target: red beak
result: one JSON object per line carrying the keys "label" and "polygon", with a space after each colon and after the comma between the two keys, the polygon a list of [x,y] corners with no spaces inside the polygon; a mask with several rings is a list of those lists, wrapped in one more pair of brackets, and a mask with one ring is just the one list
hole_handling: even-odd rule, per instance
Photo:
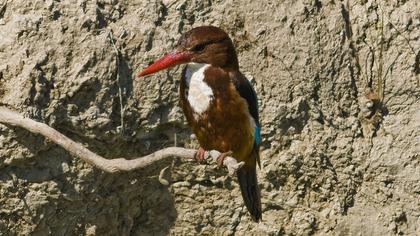
{"label": "red beak", "polygon": [[179,51],[174,51],[167,54],[156,61],[151,65],[147,67],[137,74],[137,77],[141,77],[150,74],[154,73],[167,68],[182,64],[190,61],[191,59],[191,55],[185,52]]}

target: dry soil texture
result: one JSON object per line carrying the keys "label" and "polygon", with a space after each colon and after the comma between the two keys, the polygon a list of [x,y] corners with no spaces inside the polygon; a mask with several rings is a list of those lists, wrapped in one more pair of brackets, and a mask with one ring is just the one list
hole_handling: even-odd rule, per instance
{"label": "dry soil texture", "polygon": [[[399,0],[381,1],[365,0],[344,2],[335,0],[228,1],[158,0],[149,1],[107,0],[47,0],[43,1],[3,0],[0,4],[0,103],[53,127],[107,158],[139,156],[174,144],[175,134],[178,145],[193,146],[194,142],[178,104],[178,87],[181,68],[176,68],[140,79],[135,78],[136,72],[173,47],[181,33],[200,25],[218,25],[230,34],[237,48],[241,70],[252,82],[258,92],[262,127],[262,167],[258,174],[262,191],[263,221],[258,224],[252,222],[243,205],[236,179],[226,176],[226,170],[176,159],[154,165],[145,170],[113,175],[105,173],[73,157],[50,141],[19,128],[0,125],[0,235],[302,235],[420,235],[420,229],[420,29],[420,3],[416,0]],[[159,170],[169,165],[170,186],[161,185],[158,180]]]}

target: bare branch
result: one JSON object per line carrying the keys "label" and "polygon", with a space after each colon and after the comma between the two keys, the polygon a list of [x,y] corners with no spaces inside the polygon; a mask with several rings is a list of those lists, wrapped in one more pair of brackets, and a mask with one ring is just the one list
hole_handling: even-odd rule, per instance
{"label": "bare branch", "polygon": [[[0,107],[0,123],[6,124],[23,128],[33,133],[40,134],[57,144],[66,150],[72,155],[79,158],[104,171],[112,173],[126,171],[130,171],[148,166],[155,162],[174,156],[189,159],[194,159],[196,150],[177,147],[170,147],[162,149],[148,155],[129,160],[123,158],[107,159],[90,151],[81,144],[74,141],[67,137],[48,125],[24,117],[18,113],[11,110],[5,107]],[[226,157],[223,163],[228,169],[230,175],[234,174],[245,162],[238,163],[233,157]],[[206,159],[215,162],[220,154],[217,150],[206,152]]]}

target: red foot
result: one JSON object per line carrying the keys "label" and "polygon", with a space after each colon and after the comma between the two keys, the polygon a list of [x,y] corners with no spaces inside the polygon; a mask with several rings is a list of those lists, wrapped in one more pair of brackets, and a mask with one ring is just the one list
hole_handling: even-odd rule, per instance
{"label": "red foot", "polygon": [[225,152],[227,153],[221,153],[217,158],[217,163],[218,167],[221,167],[223,164],[224,160],[227,156],[229,153],[230,152]]}
{"label": "red foot", "polygon": [[200,147],[199,148],[195,154],[195,158],[199,163],[200,161],[200,163],[204,161],[205,156],[205,152],[207,152],[203,149],[205,148]]}

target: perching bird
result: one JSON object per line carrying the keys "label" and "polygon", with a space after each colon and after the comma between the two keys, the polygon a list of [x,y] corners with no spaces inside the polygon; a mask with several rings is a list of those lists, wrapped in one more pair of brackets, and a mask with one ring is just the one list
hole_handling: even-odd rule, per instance
{"label": "perching bird", "polygon": [[217,160],[220,165],[229,151],[236,160],[245,162],[244,166],[237,171],[237,175],[244,202],[254,221],[258,222],[262,219],[260,192],[257,181],[256,164],[260,165],[259,155],[260,139],[260,127],[256,93],[251,84],[239,70],[237,55],[233,44],[227,33],[219,28],[212,26],[203,26],[192,29],[181,36],[175,49],[153,63],[137,75],[141,77],[177,65],[186,64],[182,74],[180,88],[181,105],[188,122],[196,136],[201,146],[196,155],[197,159],[203,160],[205,150],[217,150],[223,153]]}

